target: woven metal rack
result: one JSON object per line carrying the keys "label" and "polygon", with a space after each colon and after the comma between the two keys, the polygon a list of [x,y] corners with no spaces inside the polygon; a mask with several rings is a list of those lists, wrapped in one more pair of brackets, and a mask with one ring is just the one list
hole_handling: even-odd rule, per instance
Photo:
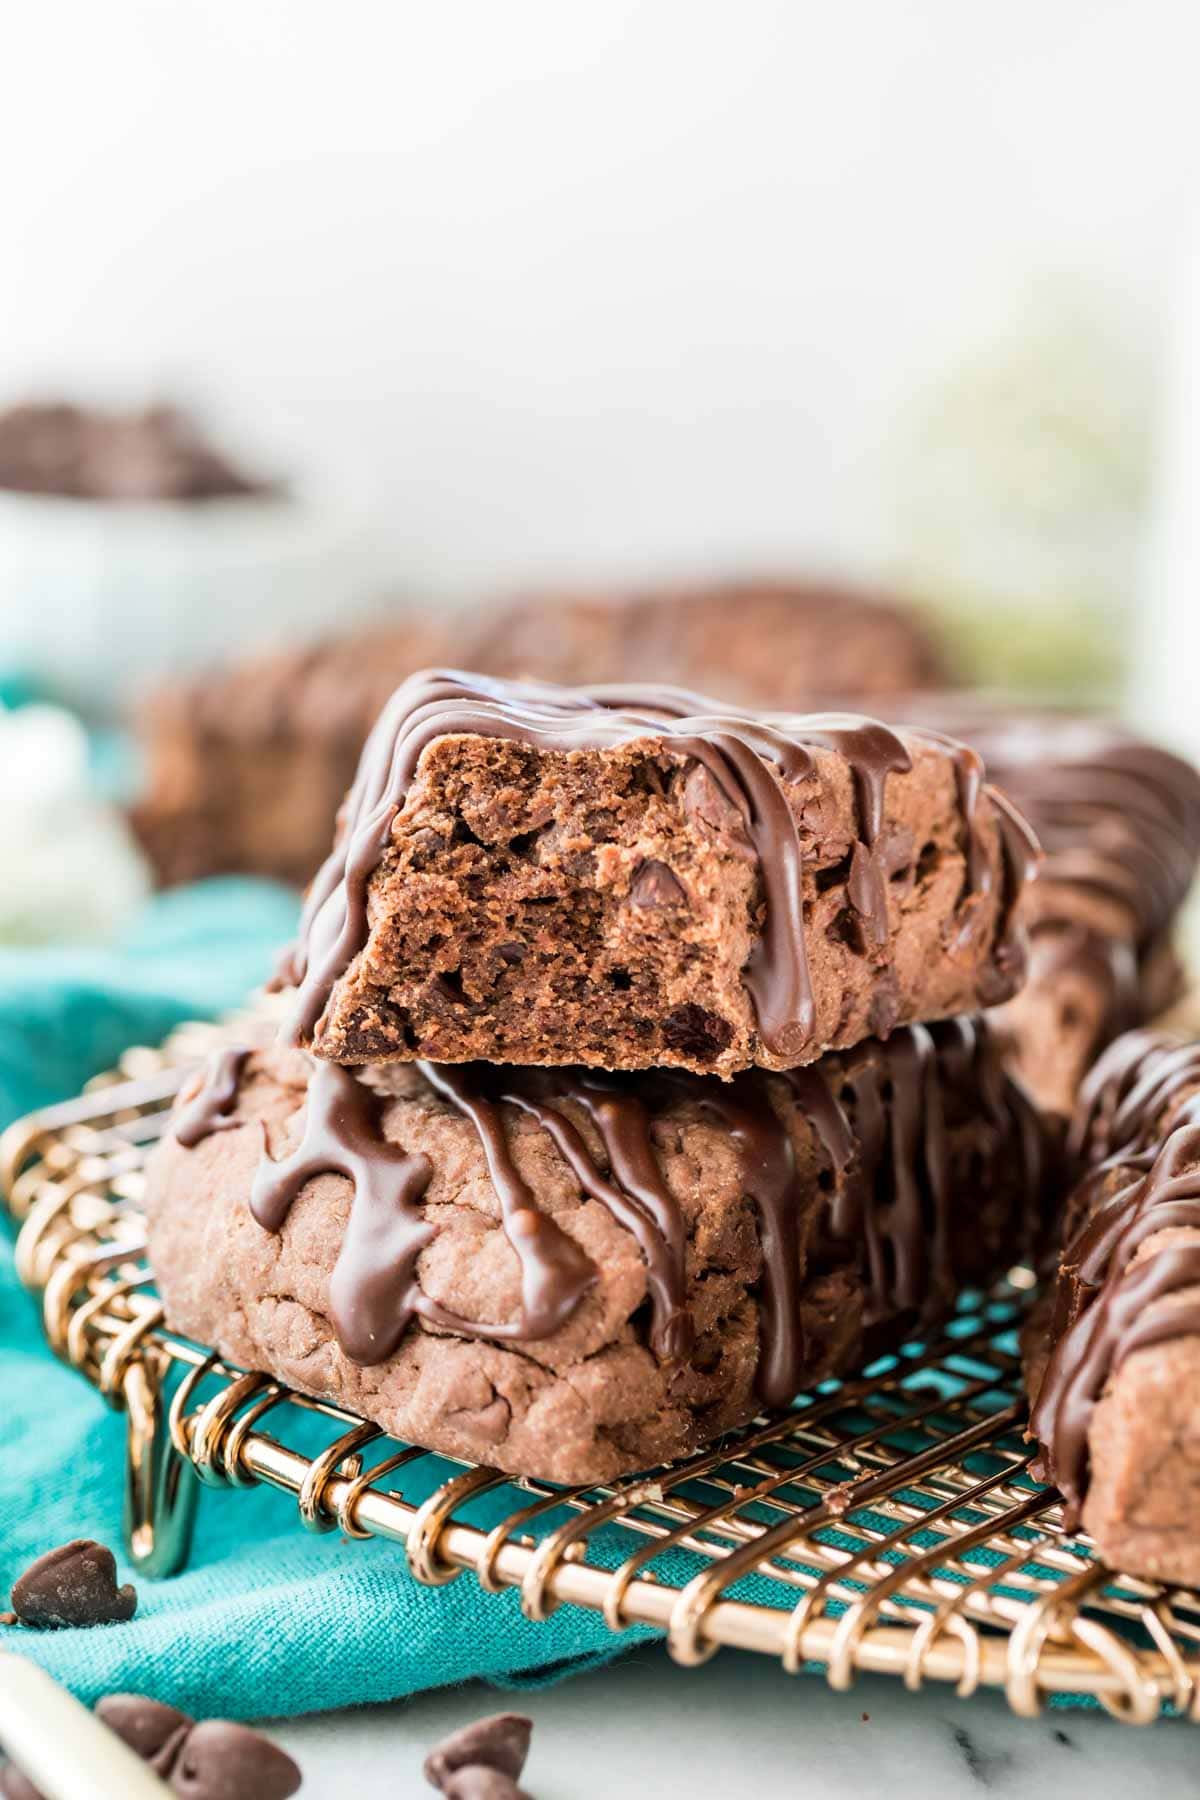
{"label": "woven metal rack", "polygon": [[991,1295],[975,1297],[935,1342],[909,1346],[853,1379],[828,1386],[683,1464],[607,1487],[560,1489],[438,1459],[337,1408],[296,1395],[265,1376],[236,1369],[167,1329],[143,1257],[142,1164],[183,1076],[220,1041],[245,1040],[250,1019],[180,1029],[160,1050],[136,1049],[78,1099],[19,1121],[0,1142],[0,1180],[17,1223],[17,1272],[41,1299],[49,1343],[129,1419],[125,1506],[128,1552],[146,1574],[168,1575],[185,1562],[199,1486],[235,1490],[264,1482],[292,1496],[304,1527],[402,1542],[415,1578],[437,1586],[467,1573],[491,1593],[517,1586],[527,1615],[541,1620],[560,1602],[597,1610],[614,1631],[638,1622],[661,1630],[676,1661],[696,1665],[727,1644],[778,1658],[789,1670],[815,1664],[841,1689],[861,1670],[954,1684],[963,1696],[982,1686],[1002,1687],[1016,1712],[1032,1716],[1051,1694],[1089,1694],[1124,1721],[1147,1724],[1166,1709],[1200,1720],[1200,1595],[1123,1576],[1104,1567],[1085,1538],[1064,1533],[1057,1496],[1031,1479],[1015,1337],[1032,1283],[1019,1269]]}

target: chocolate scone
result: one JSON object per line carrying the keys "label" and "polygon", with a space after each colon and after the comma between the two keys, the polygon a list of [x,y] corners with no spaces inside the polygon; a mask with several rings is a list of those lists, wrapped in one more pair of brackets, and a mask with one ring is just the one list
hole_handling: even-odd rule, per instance
{"label": "chocolate scone", "polygon": [[366,736],[386,701],[409,672],[456,647],[449,635],[431,621],[414,617],[318,647],[262,654],[231,667],[160,688],[143,706],[138,723],[147,771],[145,790],[131,813],[133,827],[162,884],[173,885],[220,873],[260,874],[298,886],[306,885],[329,848],[337,810],[350,786]]}
{"label": "chocolate scone", "polygon": [[949,733],[980,751],[990,775],[1026,816],[1045,852],[1040,876],[1021,902],[1030,940],[1027,980],[994,1021],[1008,1044],[1013,1065],[1042,1106],[1069,1116],[1083,1077],[1101,1050],[1122,1032],[1156,1017],[1179,997],[1183,984],[1182,968],[1171,946],[1171,930],[1200,864],[1200,773],[1184,760],[1106,719],[1047,710],[1033,711],[963,694],[914,697],[885,713]]}
{"label": "chocolate scone", "polygon": [[1025,1336],[1026,1374],[1033,1404],[1030,1430],[1043,1447],[1039,1473],[1062,1490],[1070,1523],[1082,1522],[1108,1562],[1130,1573],[1200,1585],[1200,1417],[1195,1402],[1200,1389],[1200,1045],[1141,1030],[1122,1037],[1102,1057],[1083,1086],[1068,1146],[1082,1174],[1067,1208],[1064,1244],[1052,1297]]}
{"label": "chocolate scone", "polygon": [[945,1314],[963,1284],[984,1279],[1024,1252],[1038,1216],[1043,1164],[1042,1128],[1032,1106],[1004,1073],[983,1024],[962,1020],[904,1031],[785,1075],[750,1072],[729,1083],[686,1075],[624,1076],[422,1063],[354,1071],[279,1049],[222,1052],[185,1093],[147,1169],[150,1259],[171,1326],[245,1367],[266,1370],[301,1391],[334,1400],[399,1436],[447,1454],[558,1482],[595,1482],[682,1455],[882,1346],[899,1331]]}
{"label": "chocolate scone", "polygon": [[471,647],[471,666],[492,675],[547,680],[571,685],[641,681],[649,669],[662,682],[719,694],[725,702],[793,711],[821,694],[861,700],[945,681],[947,662],[930,628],[909,607],[831,582],[751,579],[614,593],[540,593],[487,609]]}
{"label": "chocolate scone", "polygon": [[406,1060],[578,1063],[609,1068],[677,1067],[727,1076],[746,1066],[789,1068],[903,1023],[961,1013],[1009,997],[1021,976],[1021,945],[1012,916],[1035,849],[1018,814],[985,780],[978,756],[945,738],[844,715],[797,717],[735,713],[677,688],[567,689],[428,670],[399,689],[372,732],[344,811],[339,839],[308,894],[300,939],[281,967],[281,983],[297,986],[289,1039],[343,1064]]}
{"label": "chocolate scone", "polygon": [[800,706],[804,694],[868,695],[930,684],[946,675],[930,632],[911,614],[886,602],[807,583],[741,583],[621,596],[554,595],[483,607],[439,624],[425,613],[383,629],[356,630],[298,652],[261,655],[164,688],[143,708],[137,722],[147,770],[145,791],[134,810],[134,825],[162,883],[172,884],[222,872],[260,873],[303,886],[318,869],[332,841],[336,811],[349,787],[367,734],[388,697],[413,670],[439,660],[501,674],[585,683],[639,679],[649,669],[661,680],[703,686],[732,700]]}

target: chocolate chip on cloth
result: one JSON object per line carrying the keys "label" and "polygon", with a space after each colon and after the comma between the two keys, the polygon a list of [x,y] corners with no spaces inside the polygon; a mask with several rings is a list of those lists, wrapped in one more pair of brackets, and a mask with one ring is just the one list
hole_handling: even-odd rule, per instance
{"label": "chocolate chip on cloth", "polygon": [[61,1629],[123,1623],[133,1618],[138,1601],[132,1585],[117,1587],[115,1558],[106,1546],[80,1538],[46,1553],[27,1568],[12,1587],[11,1604],[20,1624],[37,1629]]}
{"label": "chocolate chip on cloth", "polygon": [[503,1713],[480,1719],[452,1734],[429,1753],[424,1765],[425,1778],[449,1800],[529,1800],[517,1784],[528,1754],[533,1721],[522,1715]]}

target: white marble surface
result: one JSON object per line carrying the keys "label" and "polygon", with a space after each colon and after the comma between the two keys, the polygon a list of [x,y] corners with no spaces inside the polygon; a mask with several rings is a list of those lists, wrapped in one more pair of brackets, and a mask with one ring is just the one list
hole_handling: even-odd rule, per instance
{"label": "white marble surface", "polygon": [[1094,1712],[1054,1711],[1033,1722],[1016,1719],[998,1694],[982,1694],[964,1702],[940,1685],[911,1696],[898,1681],[865,1677],[850,1693],[835,1694],[817,1677],[793,1678],[765,1659],[727,1651],[699,1670],[679,1670],[659,1648],[644,1648],[608,1668],[533,1694],[511,1697],[478,1685],[421,1695],[387,1707],[302,1720],[269,1729],[304,1765],[304,1800],[402,1800],[432,1793],[421,1777],[421,1759],[432,1743],[464,1723],[507,1705],[530,1713],[536,1725],[525,1781],[535,1800],[721,1800],[744,1796],[794,1796],[804,1800],[958,1800],[976,1793],[1028,1800],[1096,1800],[1150,1790],[1155,1800],[1180,1800],[1200,1794],[1200,1729],[1172,1722],[1139,1731]]}

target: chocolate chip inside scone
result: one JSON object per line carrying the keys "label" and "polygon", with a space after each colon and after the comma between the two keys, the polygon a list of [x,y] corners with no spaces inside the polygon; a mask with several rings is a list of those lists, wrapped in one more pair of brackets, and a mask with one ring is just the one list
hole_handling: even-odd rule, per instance
{"label": "chocolate chip inside scone", "polygon": [[1094,1068],[1081,1093],[1070,1140],[1080,1177],[1067,1206],[1063,1248],[1052,1298],[1026,1334],[1026,1377],[1033,1402],[1030,1429],[1042,1445],[1042,1473],[1062,1490],[1071,1522],[1082,1521],[1108,1562],[1128,1572],[1195,1585],[1199,1582],[1200,1428],[1194,1399],[1200,1388],[1200,1047],[1158,1033],[1134,1032],[1117,1041]]}
{"label": "chocolate chip inside scone", "polygon": [[1021,953],[1011,918],[1033,852],[1019,816],[989,787],[975,753],[933,734],[905,733],[847,715],[783,718],[728,712],[698,696],[658,689],[587,692],[432,672],[404,684],[383,714],[365,750],[336,846],[310,892],[300,939],[280,978],[298,983],[290,1035],[329,1060],[357,1064],[418,1059],[637,1068],[673,1067],[728,1075],[752,1065],[785,1070],[917,1018],[939,1018],[1007,997],[1020,977]]}
{"label": "chocolate chip inside scone", "polygon": [[151,1260],[171,1325],[243,1366],[267,1370],[299,1390],[332,1399],[400,1436],[450,1455],[557,1482],[598,1481],[678,1457],[839,1369],[903,1324],[944,1315],[964,1283],[985,1279],[1021,1255],[1037,1217],[1044,1143],[1034,1111],[1004,1075],[984,1027],[968,1020],[906,1029],[785,1075],[748,1071],[730,1083],[680,1074],[615,1076],[588,1071],[423,1064],[354,1071],[277,1049],[245,1057],[234,1102],[207,1136],[193,1130],[203,1087],[180,1105],[190,1147],[169,1134],[150,1158],[147,1192]]}

